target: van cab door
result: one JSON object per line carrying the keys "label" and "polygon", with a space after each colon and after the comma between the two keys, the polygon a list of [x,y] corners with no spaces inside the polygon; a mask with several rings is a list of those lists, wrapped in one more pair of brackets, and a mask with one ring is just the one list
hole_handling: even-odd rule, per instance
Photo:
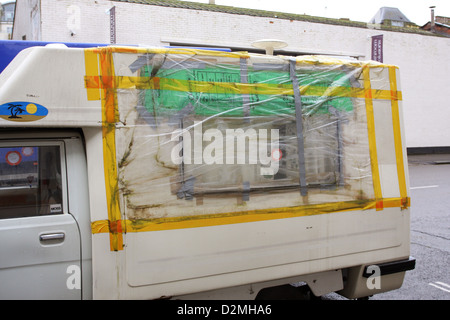
{"label": "van cab door", "polygon": [[1,136],[0,143],[0,299],[80,299],[82,290],[80,290],[81,242],[79,227],[75,218],[69,211],[68,180],[66,147],[64,139],[5,139]]}

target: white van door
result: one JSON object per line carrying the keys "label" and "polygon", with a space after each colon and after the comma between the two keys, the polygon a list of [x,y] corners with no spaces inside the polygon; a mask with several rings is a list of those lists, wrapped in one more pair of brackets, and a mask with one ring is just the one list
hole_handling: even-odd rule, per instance
{"label": "white van door", "polygon": [[64,140],[43,139],[39,140],[32,139],[28,140],[0,140],[0,299],[81,299],[80,248],[80,234],[77,222],[68,210],[68,186],[65,147]]}

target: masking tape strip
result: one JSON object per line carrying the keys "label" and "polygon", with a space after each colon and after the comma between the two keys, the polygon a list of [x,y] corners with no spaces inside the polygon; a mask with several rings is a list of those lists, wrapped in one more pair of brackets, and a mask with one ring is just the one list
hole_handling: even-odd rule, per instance
{"label": "masking tape strip", "polygon": [[[115,77],[112,52],[135,53],[148,53],[149,49],[107,47],[100,49],[85,49],[85,64],[86,72],[85,83],[89,100],[95,100],[99,98],[99,88],[102,94],[103,148],[104,153],[105,179],[108,204],[108,220],[93,221],[92,226],[92,233],[110,232],[111,251],[123,250],[123,233],[130,232],[166,230],[259,221],[353,210],[380,209],[390,207],[408,207],[410,202],[408,197],[403,197],[406,193],[406,184],[402,184],[400,175],[399,178],[402,198],[382,199],[376,151],[375,129],[373,114],[373,99],[388,99],[393,101],[393,109],[398,110],[398,100],[402,100],[401,93],[397,91],[391,80],[391,90],[372,90],[370,86],[370,76],[369,72],[371,67],[381,67],[368,64],[363,67],[364,83],[364,89],[344,87],[327,88],[310,86],[299,87],[301,94],[305,95],[365,98],[368,121],[369,144],[375,195],[375,200],[365,201],[356,201],[287,208],[281,208],[265,210],[256,210],[239,213],[145,220],[122,220],[119,206],[115,143],[115,124],[118,119],[116,89],[157,89],[183,91],[191,91],[206,92],[211,91],[218,94],[218,89],[223,88],[224,93],[229,93],[231,88],[238,94],[277,94],[294,95],[294,89],[288,85],[284,88],[279,84],[213,83],[155,78],[149,79],[145,77]],[[213,54],[209,51],[202,52],[198,50],[167,50],[163,49],[150,51],[155,53],[172,54],[199,54],[238,58],[249,58],[244,54],[229,54],[221,52]],[[98,55],[100,55],[100,77],[96,71],[96,66]],[[400,132],[399,128],[395,129],[396,141],[396,146],[402,144],[398,142]],[[397,157],[403,154],[396,149]],[[393,118],[398,117],[398,113],[393,112]],[[308,63],[308,61],[298,61],[302,63]],[[403,173],[404,179],[404,170],[398,170]],[[398,167],[400,162],[397,158]]]}
{"label": "masking tape strip", "polygon": [[366,94],[365,98],[366,110],[367,122],[369,145],[369,150],[371,163],[372,173],[372,177],[377,210],[382,210],[383,208],[381,185],[377,155],[376,139],[375,132],[375,125],[373,105],[373,101],[371,85],[370,78],[370,69],[367,67],[363,67],[363,71],[364,87]]}
{"label": "masking tape strip", "polygon": [[320,57],[313,55],[309,56],[301,56],[297,57],[297,64],[314,65],[322,65],[327,66],[331,65],[334,66],[338,65],[347,66],[355,68],[360,68],[363,66],[370,68],[387,68],[392,65],[377,62],[372,60],[362,62],[356,61],[347,60],[336,58],[332,58],[325,56],[320,56]]}
{"label": "masking tape strip", "polygon": [[228,58],[234,58],[238,59],[245,58],[250,58],[248,52],[233,52],[210,50],[197,49],[183,48],[166,48],[156,47],[152,48],[138,47],[114,46],[109,46],[111,52],[116,53],[123,53],[146,54],[168,54],[181,55],[204,56],[210,56]]}
{"label": "masking tape strip", "polygon": [[406,206],[407,192],[405,173],[403,154],[403,150],[401,134],[400,119],[400,113],[398,99],[396,95],[397,90],[396,69],[395,67],[389,67],[389,76],[390,86],[392,93],[391,105],[392,111],[393,128],[395,149],[396,155],[397,172],[398,176],[399,189],[401,198],[405,200],[404,206]]}
{"label": "masking tape strip", "polygon": [[[299,217],[339,212],[361,210],[376,209],[378,200],[367,200],[365,201],[354,201],[331,203],[293,207],[288,207],[247,211],[243,212],[190,216],[167,218],[144,219],[115,221],[115,223],[105,220],[101,220],[92,222],[91,226],[93,234],[113,232],[142,232],[157,231],[204,227],[262,221]],[[400,198],[388,198],[382,200],[384,208],[404,207],[404,199]],[[409,207],[409,198],[407,198],[407,204]]]}
{"label": "masking tape strip", "polygon": [[[251,57],[249,53],[245,51],[237,52],[233,52],[209,50],[200,49],[182,48],[141,47],[121,46],[109,46],[101,48],[97,50],[108,50],[112,53],[121,53],[144,54],[163,54],[202,56],[209,56],[240,59],[243,58],[247,59]],[[341,65],[359,68],[362,66],[361,62],[323,57],[323,56],[319,59],[315,56],[302,56],[296,58],[296,64],[315,65]],[[368,61],[363,64],[369,68],[389,68],[391,65],[381,63],[372,61]]]}
{"label": "masking tape strip", "polygon": [[103,138],[103,156],[105,175],[105,183],[108,211],[110,238],[110,247],[111,251],[123,250],[123,230],[121,227],[121,216],[119,204],[119,192],[117,176],[115,138],[115,124],[118,118],[116,90],[113,85],[114,67],[111,50],[100,50],[100,70],[104,87],[102,90],[102,118],[103,126],[102,130]]}
{"label": "masking tape strip", "polygon": [[[112,46],[107,47],[114,53],[123,53],[146,54],[162,54],[208,56],[240,59],[243,58],[251,58],[250,54],[246,51],[236,52],[219,51],[202,49],[180,48],[142,47]],[[342,60],[334,58],[328,58],[323,56],[318,59],[317,56],[302,56],[296,58],[296,64],[315,65],[340,65],[360,68],[363,63],[347,60]],[[392,66],[390,65],[372,61],[368,61],[363,64],[370,68],[386,68]],[[278,57],[274,56],[275,60]],[[104,50],[102,47],[100,50]]]}
{"label": "masking tape strip", "polygon": [[[261,83],[242,83],[220,82],[209,82],[151,77],[142,77],[120,76],[114,77],[114,85],[112,81],[104,81],[96,76],[85,76],[85,85],[87,89],[91,89],[102,88],[107,83],[113,84],[116,89],[137,89],[144,90],[148,89],[167,90],[182,92],[196,92],[220,94],[241,94],[246,95],[250,94],[259,95],[294,95],[293,85]],[[301,96],[308,96],[366,98],[367,89],[361,88],[338,86],[329,87],[306,85],[304,86],[299,86]],[[390,100],[393,95],[392,90],[370,90],[371,99],[379,99]],[[402,100],[402,93],[399,91],[394,93],[398,100]]]}
{"label": "masking tape strip", "polygon": [[[93,50],[86,50],[84,51],[85,59],[85,67],[86,77],[93,78],[98,78],[99,73],[98,58],[98,54]],[[100,100],[101,99],[100,94],[100,86],[99,84],[93,88],[89,88],[86,83],[87,93],[87,99],[90,101],[96,100]]]}

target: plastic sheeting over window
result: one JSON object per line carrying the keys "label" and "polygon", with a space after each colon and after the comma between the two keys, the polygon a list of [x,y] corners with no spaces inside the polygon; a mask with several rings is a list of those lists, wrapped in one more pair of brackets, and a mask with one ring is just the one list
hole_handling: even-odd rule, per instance
{"label": "plastic sheeting over window", "polygon": [[[261,219],[272,219],[287,216],[291,213],[312,214],[359,208],[382,208],[374,124],[373,101],[396,102],[402,98],[396,86],[395,67],[372,63],[351,62],[308,56],[295,59],[287,57],[205,51],[201,50],[109,48],[87,51],[86,58],[92,53],[99,53],[100,77],[86,76],[87,91],[102,88],[105,152],[110,154],[105,174],[111,178],[110,202],[115,200],[121,214],[112,220],[127,219],[122,227],[129,231],[152,230],[253,221],[252,214]],[[401,141],[395,145],[397,153],[402,151]],[[377,127],[385,125],[392,131],[393,125],[380,122]],[[120,198],[113,196],[115,188],[119,191]],[[143,222],[154,223],[154,229]],[[397,202],[404,205],[405,199]]]}

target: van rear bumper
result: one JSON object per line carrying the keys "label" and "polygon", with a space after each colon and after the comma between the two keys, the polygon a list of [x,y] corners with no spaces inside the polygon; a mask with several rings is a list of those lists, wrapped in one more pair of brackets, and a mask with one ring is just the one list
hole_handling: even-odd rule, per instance
{"label": "van rear bumper", "polygon": [[346,273],[344,289],[338,292],[341,295],[350,299],[366,297],[376,294],[398,289],[402,286],[406,271],[415,269],[416,258],[410,257],[399,260],[357,266],[346,269]]}
{"label": "van rear bumper", "polygon": [[[380,272],[380,276],[392,274],[412,270],[415,268],[415,264],[416,260],[414,257],[408,257],[410,258],[406,259],[395,261],[385,263],[375,264],[370,265],[370,267],[374,266],[378,267]],[[362,276],[365,278],[369,278],[369,277],[374,274],[368,270],[369,266],[365,266]]]}

